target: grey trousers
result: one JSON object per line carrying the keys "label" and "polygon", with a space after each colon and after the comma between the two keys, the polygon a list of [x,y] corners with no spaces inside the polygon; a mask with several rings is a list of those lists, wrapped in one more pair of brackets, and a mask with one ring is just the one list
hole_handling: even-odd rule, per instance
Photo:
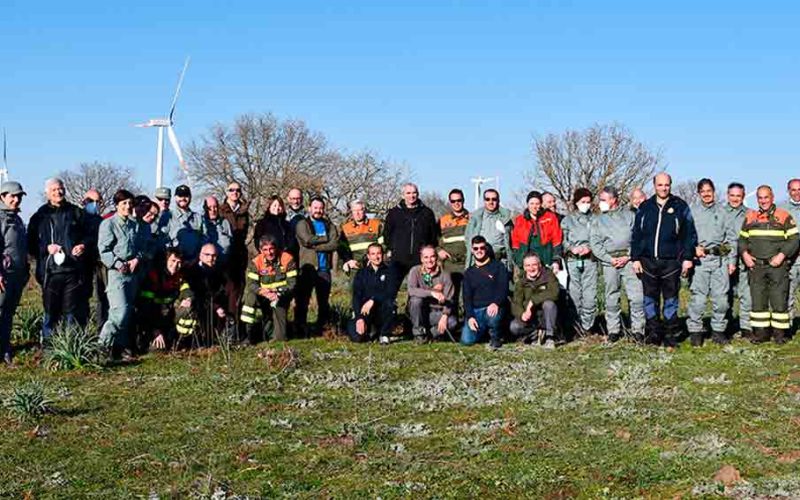
{"label": "grey trousers", "polygon": [[510,331],[511,335],[518,338],[530,335],[537,327],[544,330],[547,337],[552,337],[554,333],[557,321],[558,312],[556,303],[552,301],[546,301],[539,306],[535,307],[533,317],[528,322],[524,322],[519,318],[514,318],[510,325]]}

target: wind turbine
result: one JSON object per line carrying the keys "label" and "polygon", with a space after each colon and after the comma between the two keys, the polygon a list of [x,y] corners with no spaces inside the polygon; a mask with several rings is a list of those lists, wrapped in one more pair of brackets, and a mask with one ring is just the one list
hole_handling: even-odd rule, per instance
{"label": "wind turbine", "polygon": [[487,182],[494,181],[499,190],[499,177],[481,177],[480,176],[471,178],[471,182],[475,184],[474,209],[478,209],[480,204],[481,186]]}
{"label": "wind turbine", "polygon": [[168,139],[179,161],[181,167],[188,175],[188,172],[179,144],[178,140],[173,128],[174,122],[174,116],[176,105],[182,85],[184,77],[190,61],[190,57],[187,57],[178,81],[177,87],[171,104],[167,118],[161,118],[151,119],[147,122],[135,125],[137,127],[156,127],[158,131],[156,162],[156,188],[163,186],[163,154],[164,130],[166,129]]}
{"label": "wind turbine", "polygon": [[8,174],[7,159],[7,141],[6,130],[4,127],[3,132],[3,166],[0,170],[0,183],[6,182],[9,178]]}

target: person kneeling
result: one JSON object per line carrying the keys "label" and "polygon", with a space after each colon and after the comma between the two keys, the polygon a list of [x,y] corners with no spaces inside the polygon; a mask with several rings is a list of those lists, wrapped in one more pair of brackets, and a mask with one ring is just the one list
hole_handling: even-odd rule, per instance
{"label": "person kneeling", "polygon": [[177,338],[175,326],[175,304],[184,283],[181,269],[183,261],[180,251],[176,248],[169,248],[166,252],[165,268],[154,268],[149,271],[142,283],[138,301],[137,314],[141,329],[141,335],[138,339],[137,349],[141,352],[146,352],[149,346],[156,350],[165,350],[171,347]]}
{"label": "person kneeling", "polygon": [[380,244],[374,243],[369,245],[367,252],[368,264],[357,272],[353,285],[352,305],[355,317],[348,325],[348,335],[353,342],[366,342],[374,339],[378,335],[382,344],[388,344],[395,322],[396,299],[398,288],[397,278],[392,268],[383,262],[383,248]]}
{"label": "person kneeling", "polygon": [[[268,235],[261,238],[259,245],[260,253],[248,264],[246,286],[240,319],[246,326],[248,343],[254,344],[269,337],[270,330],[274,340],[287,340],[287,313],[296,283],[297,271],[295,262],[291,254],[280,249],[274,236]],[[260,318],[262,324],[258,325]]]}
{"label": "person kneeling", "polygon": [[488,331],[491,349],[498,349],[502,346],[500,326],[503,315],[503,306],[508,296],[509,289],[508,285],[509,279],[505,264],[494,259],[491,248],[483,236],[478,235],[472,238],[471,247],[474,263],[465,271],[463,285],[463,295],[466,321],[461,333],[461,344],[470,345],[477,343]]}
{"label": "person kneeling", "polygon": [[417,343],[426,343],[430,338],[432,332],[434,338],[438,338],[454,330],[457,322],[457,313],[454,309],[454,288],[450,273],[443,269],[438,260],[436,249],[431,245],[423,247],[420,251],[421,264],[413,267],[410,271],[408,278],[408,312],[412,323],[414,338]]}
{"label": "person kneeling", "polygon": [[[555,330],[557,319],[557,303],[559,296],[559,285],[556,277],[551,270],[542,265],[541,260],[537,254],[529,253],[524,256],[523,263],[524,275],[517,282],[513,294],[512,307],[513,319],[510,326],[511,333],[514,337],[526,339],[537,330],[543,332],[544,348],[551,349],[555,347]],[[538,342],[538,337],[530,340]]]}
{"label": "person kneeling", "polygon": [[216,265],[217,251],[215,245],[208,243],[201,247],[199,261],[186,270],[186,282],[182,285],[176,315],[179,347],[209,346],[222,335],[229,338],[233,325],[233,318],[228,315],[226,308],[228,301],[225,288],[226,280],[222,270]]}

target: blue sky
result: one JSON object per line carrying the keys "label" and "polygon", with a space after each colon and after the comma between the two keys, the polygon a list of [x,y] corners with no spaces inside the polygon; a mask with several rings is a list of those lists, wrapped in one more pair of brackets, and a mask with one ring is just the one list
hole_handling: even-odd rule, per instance
{"label": "blue sky", "polygon": [[[184,146],[216,122],[228,123],[241,113],[270,111],[283,118],[301,118],[338,145],[354,150],[369,148],[410,167],[422,189],[445,191],[454,184],[469,190],[470,175],[500,175],[503,189],[520,186],[521,172],[532,165],[531,136],[614,121],[627,125],[643,142],[662,149],[675,179],[709,176],[722,185],[736,178],[751,188],[764,181],[782,187],[788,177],[798,175],[800,96],[800,5],[788,2],[609,2],[555,1],[527,2],[300,2],[44,2],[5,0],[0,18],[0,39],[3,76],[0,80],[0,124],[8,129],[10,169],[32,191],[38,191],[46,176],[84,161],[111,161],[134,167],[144,185],[154,185],[155,131],[132,128],[132,124],[165,114],[184,57],[193,56],[177,113],[176,131]],[[167,151],[167,167],[175,168],[174,156]]]}

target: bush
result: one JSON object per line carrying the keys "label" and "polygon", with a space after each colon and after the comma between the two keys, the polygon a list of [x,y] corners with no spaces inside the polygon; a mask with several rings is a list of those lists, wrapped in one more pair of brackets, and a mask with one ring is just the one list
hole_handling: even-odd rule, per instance
{"label": "bush", "polygon": [[43,311],[40,307],[32,306],[20,306],[17,310],[14,319],[12,331],[12,342],[16,344],[22,344],[34,342],[38,342],[41,334],[43,319]]}
{"label": "bush", "polygon": [[33,420],[37,420],[46,414],[53,412],[52,401],[47,398],[45,392],[44,384],[40,381],[32,379],[18,387],[15,387],[12,391],[3,401],[3,405],[10,416],[20,421]]}
{"label": "bush", "polygon": [[89,329],[72,324],[73,325],[63,325],[57,329],[49,340],[45,356],[46,366],[52,370],[69,370],[94,368],[98,367],[101,351],[96,336],[91,333]]}

